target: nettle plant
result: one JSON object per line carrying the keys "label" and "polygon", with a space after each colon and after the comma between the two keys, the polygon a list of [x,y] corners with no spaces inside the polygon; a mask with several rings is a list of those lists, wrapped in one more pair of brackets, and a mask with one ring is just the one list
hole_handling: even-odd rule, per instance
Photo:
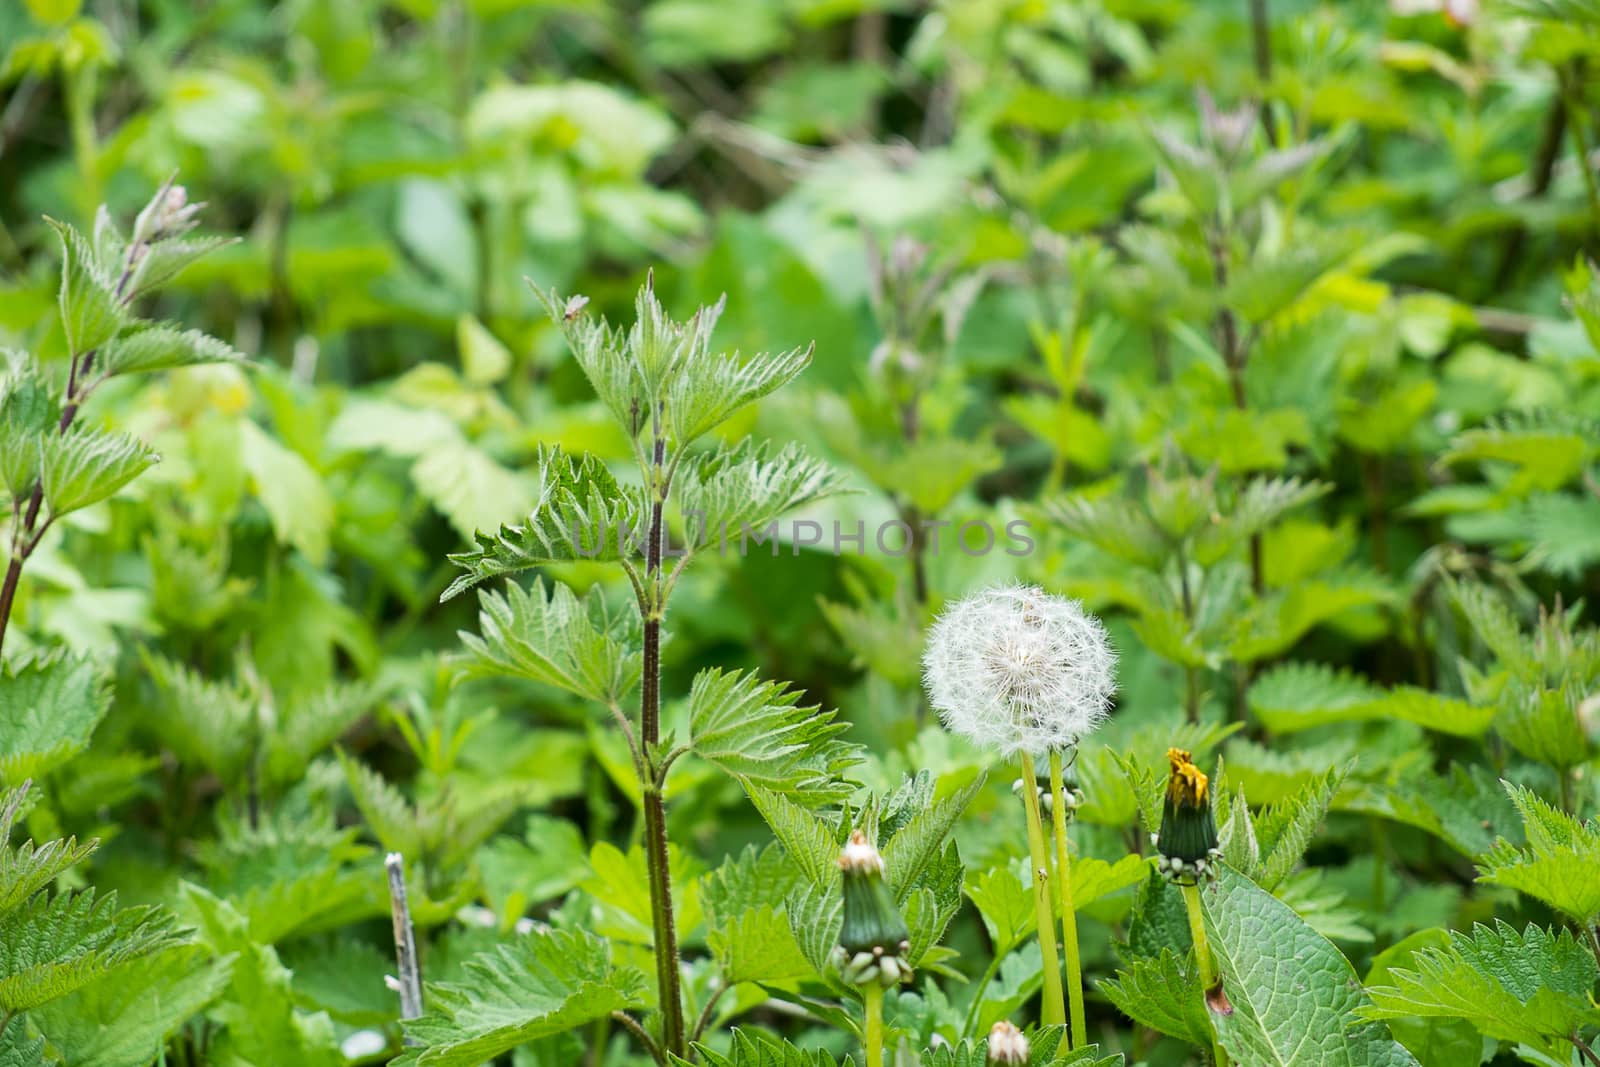
{"label": "nettle plant", "polygon": [[21,841],[24,819],[38,829],[59,827],[60,819],[35,781],[48,779],[81,754],[112,703],[104,665],[32,639],[16,652],[22,633],[9,627],[24,594],[24,567],[50,535],[65,536],[68,517],[111,498],[158,459],[138,438],[97,426],[87,405],[101,386],[117,376],[244,358],[229,345],[200,331],[138,317],[131,309],[202,255],[229,242],[223,238],[189,239],[201,205],[188,202],[184,189],[168,181],[142,210],[125,236],[103,206],[90,236],[50,219],[65,254],[59,303],[67,356],[65,374],[56,374],[32,352],[7,351],[0,411],[0,487],[9,518],[8,562],[0,598],[0,642],[10,633],[12,653],[0,673],[0,1062],[15,1064],[132,1062],[156,1058],[168,1037],[227,984],[228,965],[210,957],[172,912],[162,907],[119,907],[116,895],[84,887],[80,867],[100,843],[42,833]]}
{"label": "nettle plant", "polygon": [[[843,801],[853,788],[842,776],[859,758],[832,713],[802,706],[790,687],[745,672],[708,669],[693,680],[679,732],[664,717],[660,653],[670,597],[694,556],[755,533],[765,537],[780,515],[841,490],[841,483],[824,465],[795,448],[775,450],[747,443],[701,443],[736,411],[794,379],[810,362],[809,348],[747,357],[712,352],[711,339],[722,305],[700,309],[684,324],[670,320],[648,281],[637,299],[635,324],[623,331],[585,312],[586,298],[540,294],[592,385],[631,442],[639,481],[623,481],[598,457],[551,450],[539,455],[541,491],[527,522],[478,537],[478,549],[451,557],[466,572],[444,594],[448,599],[481,582],[548,564],[589,561],[614,564],[633,591],[633,619],[611,608],[598,588],[581,599],[560,583],[481,593],[481,634],[467,637],[466,672],[523,678],[564,689],[608,712],[624,741],[636,780],[655,982],[651,992],[636,967],[613,963],[607,944],[580,929],[538,934],[508,946],[474,972],[474,986],[436,992],[428,1014],[406,1026],[409,1037],[428,1050],[407,1055],[427,1063],[472,1063],[536,1037],[609,1016],[630,1031],[658,1062],[687,1056],[729,988],[795,962],[761,958],[761,939],[780,918],[781,901],[755,895],[754,886],[773,859],[748,855],[713,875],[717,885],[697,890],[707,914],[706,940],[719,973],[686,990],[680,947],[684,885],[674,886],[675,851],[668,838],[666,801],[669,773],[690,754],[736,777],[768,812],[782,811],[799,826],[820,806]],[[533,995],[554,978],[571,980],[560,997]],[[650,1008],[648,1027],[628,1012]]]}

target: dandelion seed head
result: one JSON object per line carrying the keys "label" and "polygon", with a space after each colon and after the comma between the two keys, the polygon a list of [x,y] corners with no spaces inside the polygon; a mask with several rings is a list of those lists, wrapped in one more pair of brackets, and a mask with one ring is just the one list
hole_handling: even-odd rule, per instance
{"label": "dandelion seed head", "polygon": [[924,659],[924,679],[931,703],[949,731],[1009,756],[1024,752],[1040,755],[1070,747],[1105,720],[1115,688],[1115,656],[1103,626],[1076,601],[1048,594],[1036,586],[1017,585],[987,589],[949,605],[929,631]]}

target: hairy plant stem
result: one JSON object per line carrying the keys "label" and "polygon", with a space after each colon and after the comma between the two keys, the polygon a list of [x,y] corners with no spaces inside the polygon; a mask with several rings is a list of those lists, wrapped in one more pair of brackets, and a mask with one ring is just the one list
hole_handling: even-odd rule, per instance
{"label": "hairy plant stem", "polygon": [[1058,1025],[1067,1022],[1061,975],[1057,957],[1049,880],[1051,863],[1046,846],[1038,797],[1037,780],[1032,756],[1025,752],[1021,756],[1022,791],[1026,817],[1030,856],[1033,872],[1033,890],[1036,907],[1036,920],[1043,967],[1042,984],[1041,1022],[1045,1025]]}
{"label": "hairy plant stem", "polygon": [[870,981],[862,990],[864,1001],[864,1028],[863,1041],[865,1058],[867,1067],[883,1067],[884,1038],[883,1007],[884,988],[875,981]]}
{"label": "hairy plant stem", "polygon": [[[1208,1000],[1213,990],[1221,985],[1204,927],[1199,885],[1180,885],[1185,903],[1203,994]],[[1229,1062],[1226,1052],[1213,1035],[1213,1057],[1216,1067],[1228,1067]],[[1209,1019],[1210,1011],[1208,1002],[1207,1013]]]}
{"label": "hairy plant stem", "polygon": [[1071,885],[1070,854],[1066,820],[1066,796],[1060,752],[1051,751],[1049,761],[1055,853],[1057,895],[1061,919],[1063,952],[1066,968],[1066,992],[1069,1004],[1071,1025],[1067,1037],[1067,1048],[1071,1050],[1087,1042],[1085,1006],[1076,917]]}
{"label": "hairy plant stem", "polygon": [[[37,547],[50,523],[48,519],[44,528],[36,528],[43,501],[42,480],[34,485],[21,523],[14,528],[9,560],[3,584],[0,588],[0,651],[2,651],[24,563]],[[89,386],[85,384],[96,353],[93,348],[81,355],[72,352],[65,401],[58,425],[58,433],[65,435],[71,426],[82,402],[89,392]],[[141,242],[131,241],[124,255],[123,268],[114,291],[120,307],[126,307],[133,297],[127,291],[140,256]],[[170,180],[158,195],[165,196]]]}
{"label": "hairy plant stem", "polygon": [[686,1058],[688,1052],[681,989],[677,935],[672,895],[664,797],[666,766],[658,766],[660,735],[660,627],[665,608],[662,578],[662,543],[663,513],[670,486],[665,466],[665,440],[660,428],[658,411],[651,466],[647,474],[651,496],[651,509],[643,587],[647,598],[640,604],[643,615],[643,659],[641,685],[640,738],[646,774],[642,791],[645,854],[650,893],[653,937],[662,1035],[661,1047],[654,1055],[662,1062],[666,1053]]}

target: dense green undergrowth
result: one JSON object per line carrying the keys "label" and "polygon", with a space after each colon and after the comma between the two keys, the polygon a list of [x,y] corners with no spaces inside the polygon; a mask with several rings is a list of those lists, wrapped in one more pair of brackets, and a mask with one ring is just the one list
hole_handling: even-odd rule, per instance
{"label": "dense green undergrowth", "polygon": [[810,0],[173,2],[0,4],[0,548],[0,1067],[331,1067],[350,1063],[760,1067],[1070,1065],[1600,1065],[1600,629],[1600,173],[1600,9],[1591,1]]}

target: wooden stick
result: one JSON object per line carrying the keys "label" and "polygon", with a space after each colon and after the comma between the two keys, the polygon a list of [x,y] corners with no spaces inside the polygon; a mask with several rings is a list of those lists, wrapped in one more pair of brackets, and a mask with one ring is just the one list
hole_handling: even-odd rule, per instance
{"label": "wooden stick", "polygon": [[398,977],[389,983],[401,998],[401,1020],[418,1018],[422,1013],[422,993],[420,972],[406,890],[403,857],[399,852],[386,855],[385,864],[390,894]]}

